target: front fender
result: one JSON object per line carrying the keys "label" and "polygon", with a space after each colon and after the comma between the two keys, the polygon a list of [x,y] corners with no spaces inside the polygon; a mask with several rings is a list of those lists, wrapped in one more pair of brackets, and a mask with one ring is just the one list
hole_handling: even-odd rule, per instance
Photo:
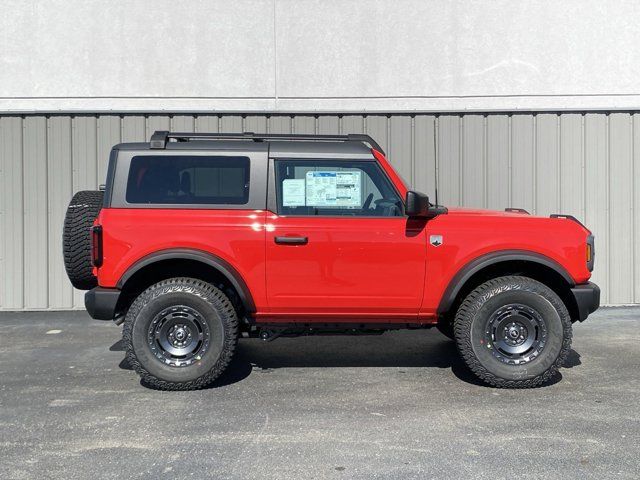
{"label": "front fender", "polygon": [[552,269],[566,281],[569,287],[575,286],[575,283],[571,276],[565,268],[553,259],[538,253],[520,250],[503,250],[482,255],[466,263],[452,278],[449,282],[445,290],[437,309],[438,316],[450,310],[461,290],[469,279],[479,272],[486,268],[502,262],[515,261],[531,262]]}

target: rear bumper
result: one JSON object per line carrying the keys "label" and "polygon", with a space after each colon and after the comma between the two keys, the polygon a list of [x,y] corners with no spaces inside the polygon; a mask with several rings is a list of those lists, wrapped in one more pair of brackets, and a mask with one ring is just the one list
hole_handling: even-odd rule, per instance
{"label": "rear bumper", "polygon": [[111,320],[115,318],[117,304],[121,293],[120,289],[96,287],[85,293],[85,307],[89,314],[93,319],[104,320]]}
{"label": "rear bumper", "polygon": [[594,312],[600,306],[600,290],[598,286],[591,282],[584,284],[576,285],[571,291],[575,299],[578,310],[578,320],[583,321],[587,318],[589,314]]}

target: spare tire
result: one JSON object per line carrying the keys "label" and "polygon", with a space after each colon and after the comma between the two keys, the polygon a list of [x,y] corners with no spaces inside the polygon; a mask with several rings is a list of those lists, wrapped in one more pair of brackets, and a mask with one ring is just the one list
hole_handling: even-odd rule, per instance
{"label": "spare tire", "polygon": [[68,207],[64,221],[63,236],[63,255],[66,272],[73,286],[81,290],[88,290],[97,286],[97,279],[93,274],[93,270],[91,254],[91,234],[90,230],[103,204],[103,191],[80,191],[74,195]]}

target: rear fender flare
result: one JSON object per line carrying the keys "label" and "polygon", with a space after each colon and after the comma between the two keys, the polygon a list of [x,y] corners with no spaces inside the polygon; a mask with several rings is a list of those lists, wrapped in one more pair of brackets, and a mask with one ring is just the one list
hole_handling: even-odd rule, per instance
{"label": "rear fender flare", "polygon": [[212,267],[219,271],[231,284],[238,293],[243,305],[248,313],[255,313],[256,309],[254,301],[250,291],[246,283],[240,274],[230,263],[216,255],[197,249],[176,248],[158,251],[141,258],[125,271],[117,283],[117,288],[122,289],[129,279],[131,279],[135,273],[148,266],[161,261],[178,259],[196,261]]}

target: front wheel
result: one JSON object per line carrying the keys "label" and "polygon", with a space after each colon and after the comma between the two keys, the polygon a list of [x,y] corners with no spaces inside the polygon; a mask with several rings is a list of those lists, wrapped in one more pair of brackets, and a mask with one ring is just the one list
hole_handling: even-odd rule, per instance
{"label": "front wheel", "polygon": [[223,372],[231,360],[237,343],[238,320],[237,315],[228,297],[217,288],[201,280],[189,278],[171,278],[151,286],[136,298],[126,315],[123,332],[123,338],[129,363],[142,378],[145,383],[155,388],[167,390],[192,390],[208,386]]}
{"label": "front wheel", "polygon": [[465,362],[475,375],[488,384],[496,387],[525,388],[537,386],[550,379],[563,364],[570,350],[572,333],[571,320],[566,307],[557,294],[545,285],[528,277],[508,276],[489,280],[478,287],[469,294],[458,309],[454,323],[455,338],[459,351]]}

